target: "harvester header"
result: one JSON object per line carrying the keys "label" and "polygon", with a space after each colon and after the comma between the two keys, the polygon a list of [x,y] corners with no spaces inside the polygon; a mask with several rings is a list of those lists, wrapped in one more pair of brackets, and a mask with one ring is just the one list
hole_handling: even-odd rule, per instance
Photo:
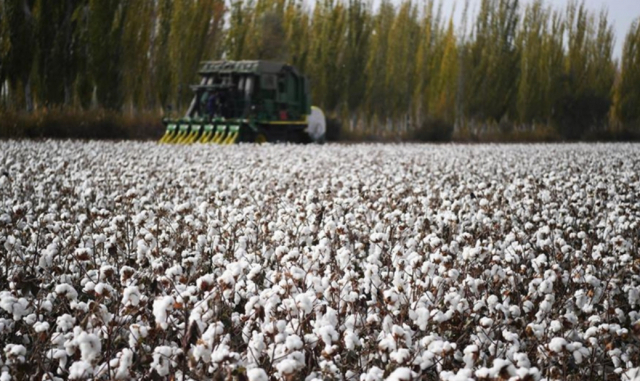
{"label": "harvester header", "polygon": [[162,119],[167,131],[159,142],[164,143],[207,143],[230,144],[238,142],[323,142],[326,126],[324,115],[319,108],[311,106],[308,79],[293,67],[284,63],[269,61],[209,61],[203,62],[198,73],[201,78],[199,83],[191,86],[194,96],[184,117],[176,119],[168,118]]}

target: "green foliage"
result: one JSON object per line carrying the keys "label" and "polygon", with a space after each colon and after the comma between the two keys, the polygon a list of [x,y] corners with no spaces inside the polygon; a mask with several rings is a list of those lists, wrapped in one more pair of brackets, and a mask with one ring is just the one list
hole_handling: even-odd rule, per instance
{"label": "green foliage", "polygon": [[475,120],[483,120],[498,122],[504,117],[508,117],[514,111],[519,71],[519,52],[516,45],[517,33],[517,27],[519,20],[519,0],[483,0],[476,21],[474,39],[466,48],[464,68],[466,79],[465,98],[466,102],[465,109],[468,117]]}
{"label": "green foliage", "polygon": [[32,6],[22,0],[3,0],[0,12],[2,24],[2,51],[2,67],[3,75],[8,81],[11,92],[16,94],[13,104],[22,104],[27,111],[31,111],[33,107],[31,92],[31,72],[34,61],[35,25]]}
{"label": "green foliage", "polygon": [[617,121],[626,125],[637,132],[640,132],[640,19],[637,19],[633,24],[625,39],[621,63],[620,74],[615,94],[615,117]]}

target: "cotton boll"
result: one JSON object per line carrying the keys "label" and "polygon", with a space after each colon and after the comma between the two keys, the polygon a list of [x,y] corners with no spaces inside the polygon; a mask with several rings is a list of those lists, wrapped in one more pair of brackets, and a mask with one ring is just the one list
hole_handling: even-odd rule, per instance
{"label": "cotton boll", "polygon": [[549,349],[554,352],[559,353],[561,353],[564,349],[567,344],[567,342],[564,338],[554,337],[556,338],[552,338],[548,345]]}
{"label": "cotton boll", "polygon": [[26,348],[22,345],[16,344],[7,344],[4,348],[4,352],[7,360],[9,364],[14,363],[25,363],[25,357],[27,354]]}
{"label": "cotton boll", "polygon": [[416,372],[412,372],[410,368],[401,367],[396,369],[386,378],[386,381],[409,381],[414,379],[418,375],[414,373]]}
{"label": "cotton boll", "polygon": [[126,305],[130,304],[132,306],[136,306],[140,303],[141,295],[139,288],[136,286],[129,286],[124,289],[121,303],[126,306]]}
{"label": "cotton boll", "polygon": [[100,338],[96,335],[82,331],[76,332],[80,328],[75,326],[74,333],[74,340],[75,344],[79,347],[81,354],[81,359],[86,362],[91,363],[96,360],[102,355],[101,351],[102,347]]}
{"label": "cotton boll", "polygon": [[149,328],[145,326],[137,324],[132,324],[129,328],[129,348],[135,348],[148,336]]}
{"label": "cotton boll", "polygon": [[85,379],[93,375],[93,368],[89,362],[83,361],[75,361],[69,369],[69,379]]}
{"label": "cotton boll", "polygon": [[344,339],[345,347],[349,350],[354,350],[359,347],[363,345],[360,339],[356,333],[352,331],[346,331],[344,335]]}
{"label": "cotton boll", "polygon": [[412,355],[410,351],[405,348],[401,348],[397,350],[392,352],[391,352],[389,356],[391,360],[397,363],[398,364],[403,364],[407,362],[411,357]]}
{"label": "cotton boll", "polygon": [[267,374],[263,369],[259,368],[253,368],[255,369],[251,369],[247,370],[247,377],[249,381],[268,381],[269,379]]}
{"label": "cotton boll", "polygon": [[159,346],[154,349],[153,354],[153,361],[151,367],[157,372],[159,376],[164,377],[170,374],[170,367],[172,364],[172,360],[171,362],[173,352],[172,348],[167,346]]}
{"label": "cotton boll", "polygon": [[298,335],[291,335],[286,338],[286,342],[285,344],[289,351],[294,351],[303,348],[304,343],[303,342]]}
{"label": "cotton boll", "polygon": [[153,304],[153,312],[155,319],[156,324],[160,326],[164,330],[166,330],[168,326],[167,320],[168,316],[168,312],[172,310],[174,302],[174,298],[170,296],[163,296],[155,300]]}
{"label": "cotton boll", "polygon": [[487,317],[484,317],[480,319],[480,326],[482,326],[484,328],[490,328],[493,324],[493,320]]}
{"label": "cotton boll", "polygon": [[288,359],[283,360],[276,365],[277,370],[280,375],[285,376],[294,374],[298,370],[305,366],[294,359]]}
{"label": "cotton boll", "polygon": [[50,327],[49,323],[47,322],[36,322],[34,325],[34,330],[39,333],[44,333],[48,331]]}
{"label": "cotton boll", "polygon": [[63,314],[56,319],[56,330],[60,332],[67,332],[72,329],[75,325],[76,323],[76,319],[72,316],[68,314]]}
{"label": "cotton boll", "polygon": [[78,295],[77,291],[70,285],[68,284],[60,284],[55,287],[55,291],[59,296],[64,297],[71,301],[73,301],[77,299]]}
{"label": "cotton boll", "polygon": [[303,313],[308,314],[312,311],[312,302],[310,297],[306,294],[299,294],[295,297],[296,305]]}
{"label": "cotton boll", "polygon": [[118,364],[115,375],[115,379],[127,379],[130,377],[130,373],[129,369],[133,362],[133,356],[134,354],[132,350],[125,348],[119,353]]}
{"label": "cotton boll", "polygon": [[360,381],[381,381],[383,380],[384,372],[383,370],[379,368],[374,366],[365,373],[360,375]]}

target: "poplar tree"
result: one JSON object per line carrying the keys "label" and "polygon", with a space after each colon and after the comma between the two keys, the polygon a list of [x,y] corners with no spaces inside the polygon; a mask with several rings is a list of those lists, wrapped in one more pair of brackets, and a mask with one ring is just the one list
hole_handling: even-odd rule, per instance
{"label": "poplar tree", "polygon": [[310,43],[309,59],[306,68],[310,78],[312,95],[313,99],[330,114],[336,111],[344,98],[344,85],[343,58],[347,20],[346,11],[342,3],[335,0],[318,1],[314,10],[311,31],[312,39]]}
{"label": "poplar tree", "polygon": [[637,132],[640,132],[640,34],[640,19],[636,19],[633,23],[625,38],[620,66],[620,75],[615,92],[615,101],[614,112],[616,121],[623,124],[624,126]]}
{"label": "poplar tree", "polygon": [[[2,9],[2,70],[9,83],[9,91],[14,101],[14,107],[29,111],[33,111],[32,82],[32,71],[34,59],[35,29],[32,5],[22,0],[2,0]],[[22,107],[17,104],[22,103]]]}
{"label": "poplar tree", "polygon": [[418,23],[416,10],[410,1],[403,1],[389,28],[389,32],[380,34],[381,38],[386,38],[387,51],[384,64],[385,68],[382,72],[384,80],[384,106],[388,115],[392,120],[395,128],[402,128],[402,118],[407,117],[411,108],[413,83],[412,83],[416,60],[416,50],[414,46],[418,45],[420,28]]}
{"label": "poplar tree", "polygon": [[465,71],[465,108],[468,118],[478,121],[498,122],[515,109],[515,99],[519,66],[519,53],[516,48],[516,34],[519,17],[518,10],[519,0],[483,0],[477,17],[473,39],[468,48],[463,66]]}
{"label": "poplar tree", "polygon": [[439,64],[435,72],[433,84],[433,95],[430,109],[433,117],[451,124],[455,123],[456,117],[456,100],[459,68],[458,49],[454,29],[453,20],[450,18],[449,25],[442,41],[442,53],[438,60]]}
{"label": "poplar tree", "polygon": [[197,71],[203,58],[215,58],[215,48],[218,42],[219,30],[222,24],[223,0],[186,0],[173,3],[171,17],[168,46],[172,87],[178,90],[175,99],[177,109],[182,110],[193,95],[189,87],[198,79]]}
{"label": "poplar tree", "polygon": [[154,3],[146,0],[128,0],[124,12],[124,22],[122,40],[122,65],[124,69],[122,75],[122,86],[124,90],[124,101],[130,111],[147,106],[150,102],[149,85],[150,78],[149,71],[151,67],[150,54],[150,45],[152,34],[153,21],[152,14],[154,10]]}
{"label": "poplar tree", "polygon": [[154,99],[150,100],[153,102],[157,101],[164,112],[171,114],[173,112],[167,108],[173,100],[171,100],[176,89],[173,88],[171,78],[171,67],[169,58],[169,37],[171,30],[171,24],[173,9],[173,0],[156,0],[153,14],[155,18],[153,25],[155,25],[154,32],[152,36],[150,50],[151,63],[150,72],[151,81],[155,95]]}
{"label": "poplar tree", "polygon": [[121,0],[89,0],[89,13],[87,30],[89,61],[88,68],[95,91],[96,99],[99,106],[109,109],[120,109],[123,97],[121,85],[122,62],[121,45],[123,10],[121,6]]}
{"label": "poplar tree", "polygon": [[366,88],[366,105],[365,112],[368,118],[368,122],[376,124],[375,128],[382,124],[386,125],[387,119],[390,115],[391,110],[389,108],[386,85],[387,54],[389,49],[388,44],[389,40],[388,38],[395,16],[395,11],[393,5],[387,0],[382,0],[378,12],[374,17],[370,46],[365,74],[367,79]]}
{"label": "poplar tree", "polygon": [[344,107],[347,113],[352,127],[357,126],[360,112],[360,108],[364,105],[364,100],[366,93],[365,88],[367,81],[367,76],[365,72],[372,28],[370,8],[362,2],[358,0],[349,0],[347,11],[347,23],[342,65],[341,69],[344,73],[345,77],[343,84],[344,88]]}
{"label": "poplar tree", "polygon": [[549,81],[548,65],[545,64],[545,45],[548,32],[547,28],[549,17],[549,9],[545,8],[542,0],[536,0],[526,8],[519,33],[517,45],[520,52],[520,75],[518,83],[517,105],[518,119],[521,123],[529,124],[542,122],[545,116],[544,102],[547,95],[545,91]]}

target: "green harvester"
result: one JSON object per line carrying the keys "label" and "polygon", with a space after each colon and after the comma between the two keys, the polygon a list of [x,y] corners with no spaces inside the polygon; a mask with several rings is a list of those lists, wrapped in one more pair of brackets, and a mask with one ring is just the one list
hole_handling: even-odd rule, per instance
{"label": "green harvester", "polygon": [[180,144],[205,143],[232,144],[239,142],[295,142],[299,143],[316,142],[320,143],[324,141],[326,128],[326,121],[322,111],[310,103],[308,79],[293,67],[284,63],[268,61],[211,61],[202,63],[199,73],[201,79],[199,84],[190,86],[194,93],[193,99],[185,116],[177,119],[169,118],[162,119],[167,131],[159,142]]}

